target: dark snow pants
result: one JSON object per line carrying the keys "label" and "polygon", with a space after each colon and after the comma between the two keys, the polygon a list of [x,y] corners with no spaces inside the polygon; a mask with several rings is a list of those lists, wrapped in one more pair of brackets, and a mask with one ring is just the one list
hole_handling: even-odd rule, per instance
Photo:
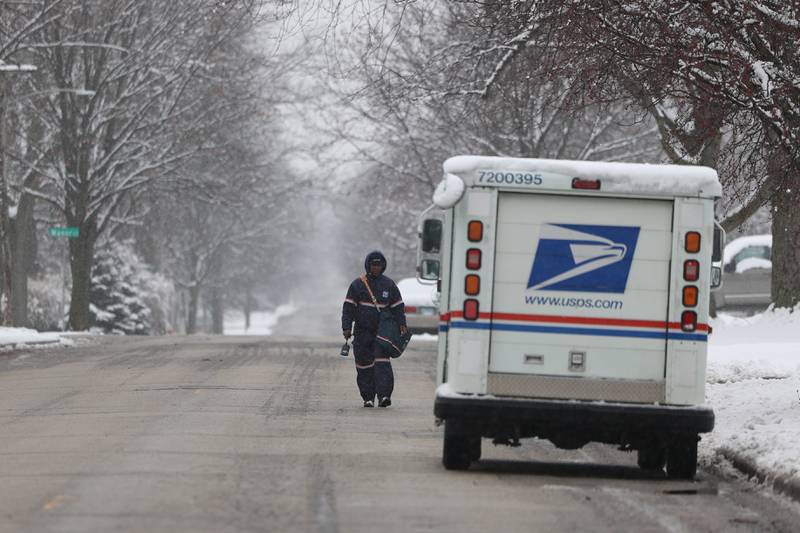
{"label": "dark snow pants", "polygon": [[375,340],[374,336],[363,336],[354,338],[353,349],[357,372],[357,384],[363,401],[374,401],[376,394],[378,398],[391,397],[394,384],[394,377],[390,358],[382,353]]}

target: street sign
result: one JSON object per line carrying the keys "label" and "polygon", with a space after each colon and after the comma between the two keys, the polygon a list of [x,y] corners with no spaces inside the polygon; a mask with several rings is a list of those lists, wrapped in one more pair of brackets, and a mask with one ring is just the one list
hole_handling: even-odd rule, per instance
{"label": "street sign", "polygon": [[49,235],[53,237],[59,237],[78,238],[80,233],[79,227],[52,227],[48,229]]}

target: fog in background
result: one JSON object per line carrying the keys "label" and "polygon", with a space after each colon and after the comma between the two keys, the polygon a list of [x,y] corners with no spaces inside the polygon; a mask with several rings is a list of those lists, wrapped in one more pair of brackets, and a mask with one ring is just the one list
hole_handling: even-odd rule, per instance
{"label": "fog in background", "polygon": [[[391,198],[392,188],[385,184],[376,159],[380,150],[380,142],[364,141],[364,131],[374,131],[374,122],[353,112],[352,103],[369,83],[353,73],[353,63],[363,51],[363,44],[373,30],[367,22],[372,12],[367,4],[354,4],[337,13],[307,3],[282,22],[277,36],[273,24],[262,34],[265,50],[296,58],[296,66],[288,77],[286,102],[279,106],[282,124],[282,141],[292,149],[286,160],[293,172],[307,182],[308,190],[302,193],[300,208],[287,214],[293,225],[304,228],[304,236],[286,245],[286,251],[294,260],[289,268],[299,282],[279,298],[299,305],[316,304],[339,307],[351,281],[363,273],[365,256],[375,249],[386,254],[388,265],[386,274],[396,280],[415,276],[416,248],[410,240],[397,238],[392,228],[397,225],[415,225],[415,214],[428,205],[429,194],[419,205],[407,206],[405,197]],[[396,210],[385,210],[386,201],[409,207],[406,218],[396,219]],[[275,287],[270,293],[280,294]]]}

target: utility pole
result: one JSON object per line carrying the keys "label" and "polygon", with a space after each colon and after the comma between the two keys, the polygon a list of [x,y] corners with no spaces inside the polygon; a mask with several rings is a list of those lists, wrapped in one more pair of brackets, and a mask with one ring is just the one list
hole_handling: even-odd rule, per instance
{"label": "utility pole", "polygon": [[37,70],[37,66],[22,64],[10,64],[0,61],[0,239],[2,239],[2,260],[3,294],[5,301],[2,319],[3,324],[10,325],[12,321],[11,312],[12,307],[11,302],[13,297],[12,288],[11,256],[10,227],[10,207],[8,188],[6,177],[5,132],[5,104],[7,88],[5,73],[32,72]]}

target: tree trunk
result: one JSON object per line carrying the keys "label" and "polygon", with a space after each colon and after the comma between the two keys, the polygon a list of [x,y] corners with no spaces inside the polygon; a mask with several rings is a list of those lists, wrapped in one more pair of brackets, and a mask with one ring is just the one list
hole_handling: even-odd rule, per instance
{"label": "tree trunk", "polygon": [[245,288],[244,303],[245,330],[246,333],[249,329],[251,324],[252,300],[252,288],[248,283]]}
{"label": "tree trunk", "polygon": [[10,202],[6,177],[5,138],[5,96],[6,90],[5,79],[0,73],[0,245],[1,249],[0,254],[0,270],[2,270],[2,286],[0,302],[0,310],[2,314],[0,318],[0,324],[11,325],[11,310],[10,306],[12,301],[11,266],[11,255],[9,206]]}
{"label": "tree trunk", "polygon": [[36,245],[35,224],[33,216],[34,200],[28,195],[23,195],[19,204],[16,218],[12,220],[10,225],[11,253],[11,293],[13,297],[11,303],[11,315],[12,325],[18,327],[28,327],[28,276],[34,266],[36,255]]}
{"label": "tree trunk", "polygon": [[772,230],[773,241],[772,254],[772,297],[775,307],[785,307],[792,308],[800,302],[800,208],[800,176],[791,176],[795,179],[786,179],[780,180],[783,184],[772,196],[773,219]]}
{"label": "tree trunk", "polygon": [[187,334],[195,334],[197,331],[197,325],[198,309],[200,286],[196,283],[189,288],[189,294],[188,311],[186,331]]}
{"label": "tree trunk", "polygon": [[91,283],[91,271],[93,266],[95,237],[86,225],[79,226],[80,234],[78,238],[70,238],[69,246],[70,250],[70,262],[72,277],[72,284],[69,317],[69,329],[75,331],[85,331],[91,326],[91,318],[89,310]]}
{"label": "tree trunk", "polygon": [[211,292],[211,300],[210,305],[211,309],[212,329],[212,333],[220,335],[224,333],[224,301],[220,287],[214,286]]}

